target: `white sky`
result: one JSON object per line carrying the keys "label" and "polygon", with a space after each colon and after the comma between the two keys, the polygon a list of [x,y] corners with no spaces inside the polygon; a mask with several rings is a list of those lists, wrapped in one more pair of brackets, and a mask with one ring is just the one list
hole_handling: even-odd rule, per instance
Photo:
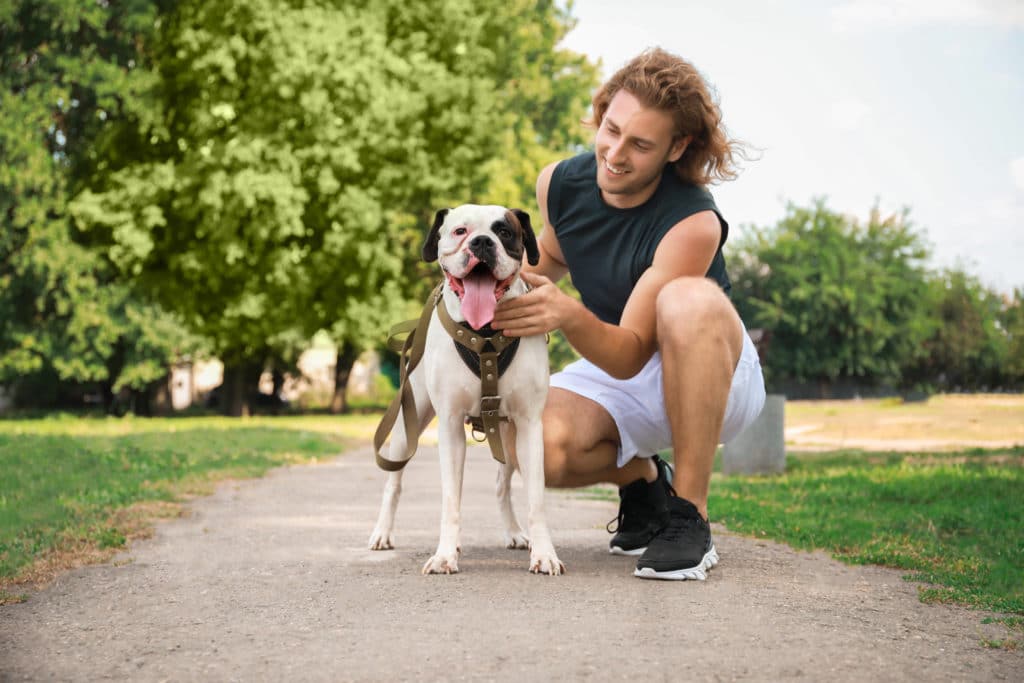
{"label": "white sky", "polygon": [[660,46],[693,62],[717,91],[729,133],[761,150],[736,181],[711,188],[721,209],[738,234],[744,224],[771,225],[783,215],[786,200],[806,206],[814,196],[826,196],[829,208],[865,219],[876,200],[885,212],[910,207],[910,219],[933,247],[933,266],[962,265],[989,287],[1005,292],[1024,285],[1024,0],[720,0],[713,2],[638,0],[577,0],[573,14],[579,21],[562,45],[601,61],[605,77],[647,46]]}

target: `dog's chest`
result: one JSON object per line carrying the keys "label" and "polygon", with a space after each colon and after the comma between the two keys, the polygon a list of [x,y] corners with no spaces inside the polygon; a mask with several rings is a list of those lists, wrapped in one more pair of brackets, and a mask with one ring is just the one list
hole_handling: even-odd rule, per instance
{"label": "dog's chest", "polygon": [[[456,343],[434,317],[429,328],[423,362],[427,389],[431,402],[437,412],[442,414],[447,407],[454,411],[472,414],[478,410],[482,391],[482,381],[479,375],[468,367],[456,347]],[[519,340],[518,348],[505,369],[498,377],[498,390],[504,405],[521,405],[525,402],[545,400],[548,376],[546,348],[543,338],[529,337]],[[497,372],[497,367],[483,367],[484,373]],[[470,361],[479,364],[479,356],[471,352]]]}

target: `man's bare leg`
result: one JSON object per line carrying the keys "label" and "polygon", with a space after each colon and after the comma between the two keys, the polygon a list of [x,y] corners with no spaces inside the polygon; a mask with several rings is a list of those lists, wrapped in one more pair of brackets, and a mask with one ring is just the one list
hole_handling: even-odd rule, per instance
{"label": "man's bare leg", "polygon": [[652,481],[657,477],[657,472],[650,458],[632,458],[622,469],[617,466],[619,435],[614,421],[608,412],[596,402],[564,389],[551,387],[543,415],[546,485],[554,487],[578,487],[608,482],[622,487],[641,478]]}
{"label": "man's bare leg", "polygon": [[706,519],[708,514],[707,501],[713,461],[719,440],[733,375],[743,348],[743,325],[732,304],[716,284],[704,278],[680,278],[665,285],[659,294],[657,302],[657,332],[659,348],[662,357],[665,404],[673,439],[673,456],[675,471],[673,486],[679,496],[693,503]]}

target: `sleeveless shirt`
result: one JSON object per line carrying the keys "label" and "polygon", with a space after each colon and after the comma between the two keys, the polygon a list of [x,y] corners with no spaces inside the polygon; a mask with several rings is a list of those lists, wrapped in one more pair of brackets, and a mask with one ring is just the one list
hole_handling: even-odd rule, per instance
{"label": "sleeveless shirt", "polygon": [[683,219],[700,211],[711,210],[718,216],[722,230],[718,249],[705,276],[716,281],[728,296],[731,286],[726,270],[722,248],[728,236],[728,224],[721,215],[710,192],[705,188],[683,182],[670,165],[666,167],[656,192],[643,205],[621,210],[605,203],[596,182],[597,161],[593,151],[559,162],[550,179],[547,201],[548,216],[569,270],[573,284],[580,293],[583,304],[601,320],[613,324],[619,324],[626,302],[642,274],[652,265],[655,252],[665,234]]}

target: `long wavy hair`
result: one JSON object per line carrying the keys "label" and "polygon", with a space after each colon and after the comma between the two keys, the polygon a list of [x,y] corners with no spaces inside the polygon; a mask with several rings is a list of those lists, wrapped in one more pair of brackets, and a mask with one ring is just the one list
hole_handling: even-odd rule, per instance
{"label": "long wavy hair", "polygon": [[709,86],[691,63],[660,48],[652,48],[643,52],[615,73],[594,95],[592,101],[593,120],[585,122],[595,128],[599,127],[615,94],[623,89],[636,97],[643,106],[663,110],[672,116],[676,125],[675,139],[693,136],[681,158],[675,162],[675,169],[680,178],[686,182],[701,185],[734,179],[738,173],[736,157],[748,158],[741,142],[729,138],[723,125],[721,112]]}

